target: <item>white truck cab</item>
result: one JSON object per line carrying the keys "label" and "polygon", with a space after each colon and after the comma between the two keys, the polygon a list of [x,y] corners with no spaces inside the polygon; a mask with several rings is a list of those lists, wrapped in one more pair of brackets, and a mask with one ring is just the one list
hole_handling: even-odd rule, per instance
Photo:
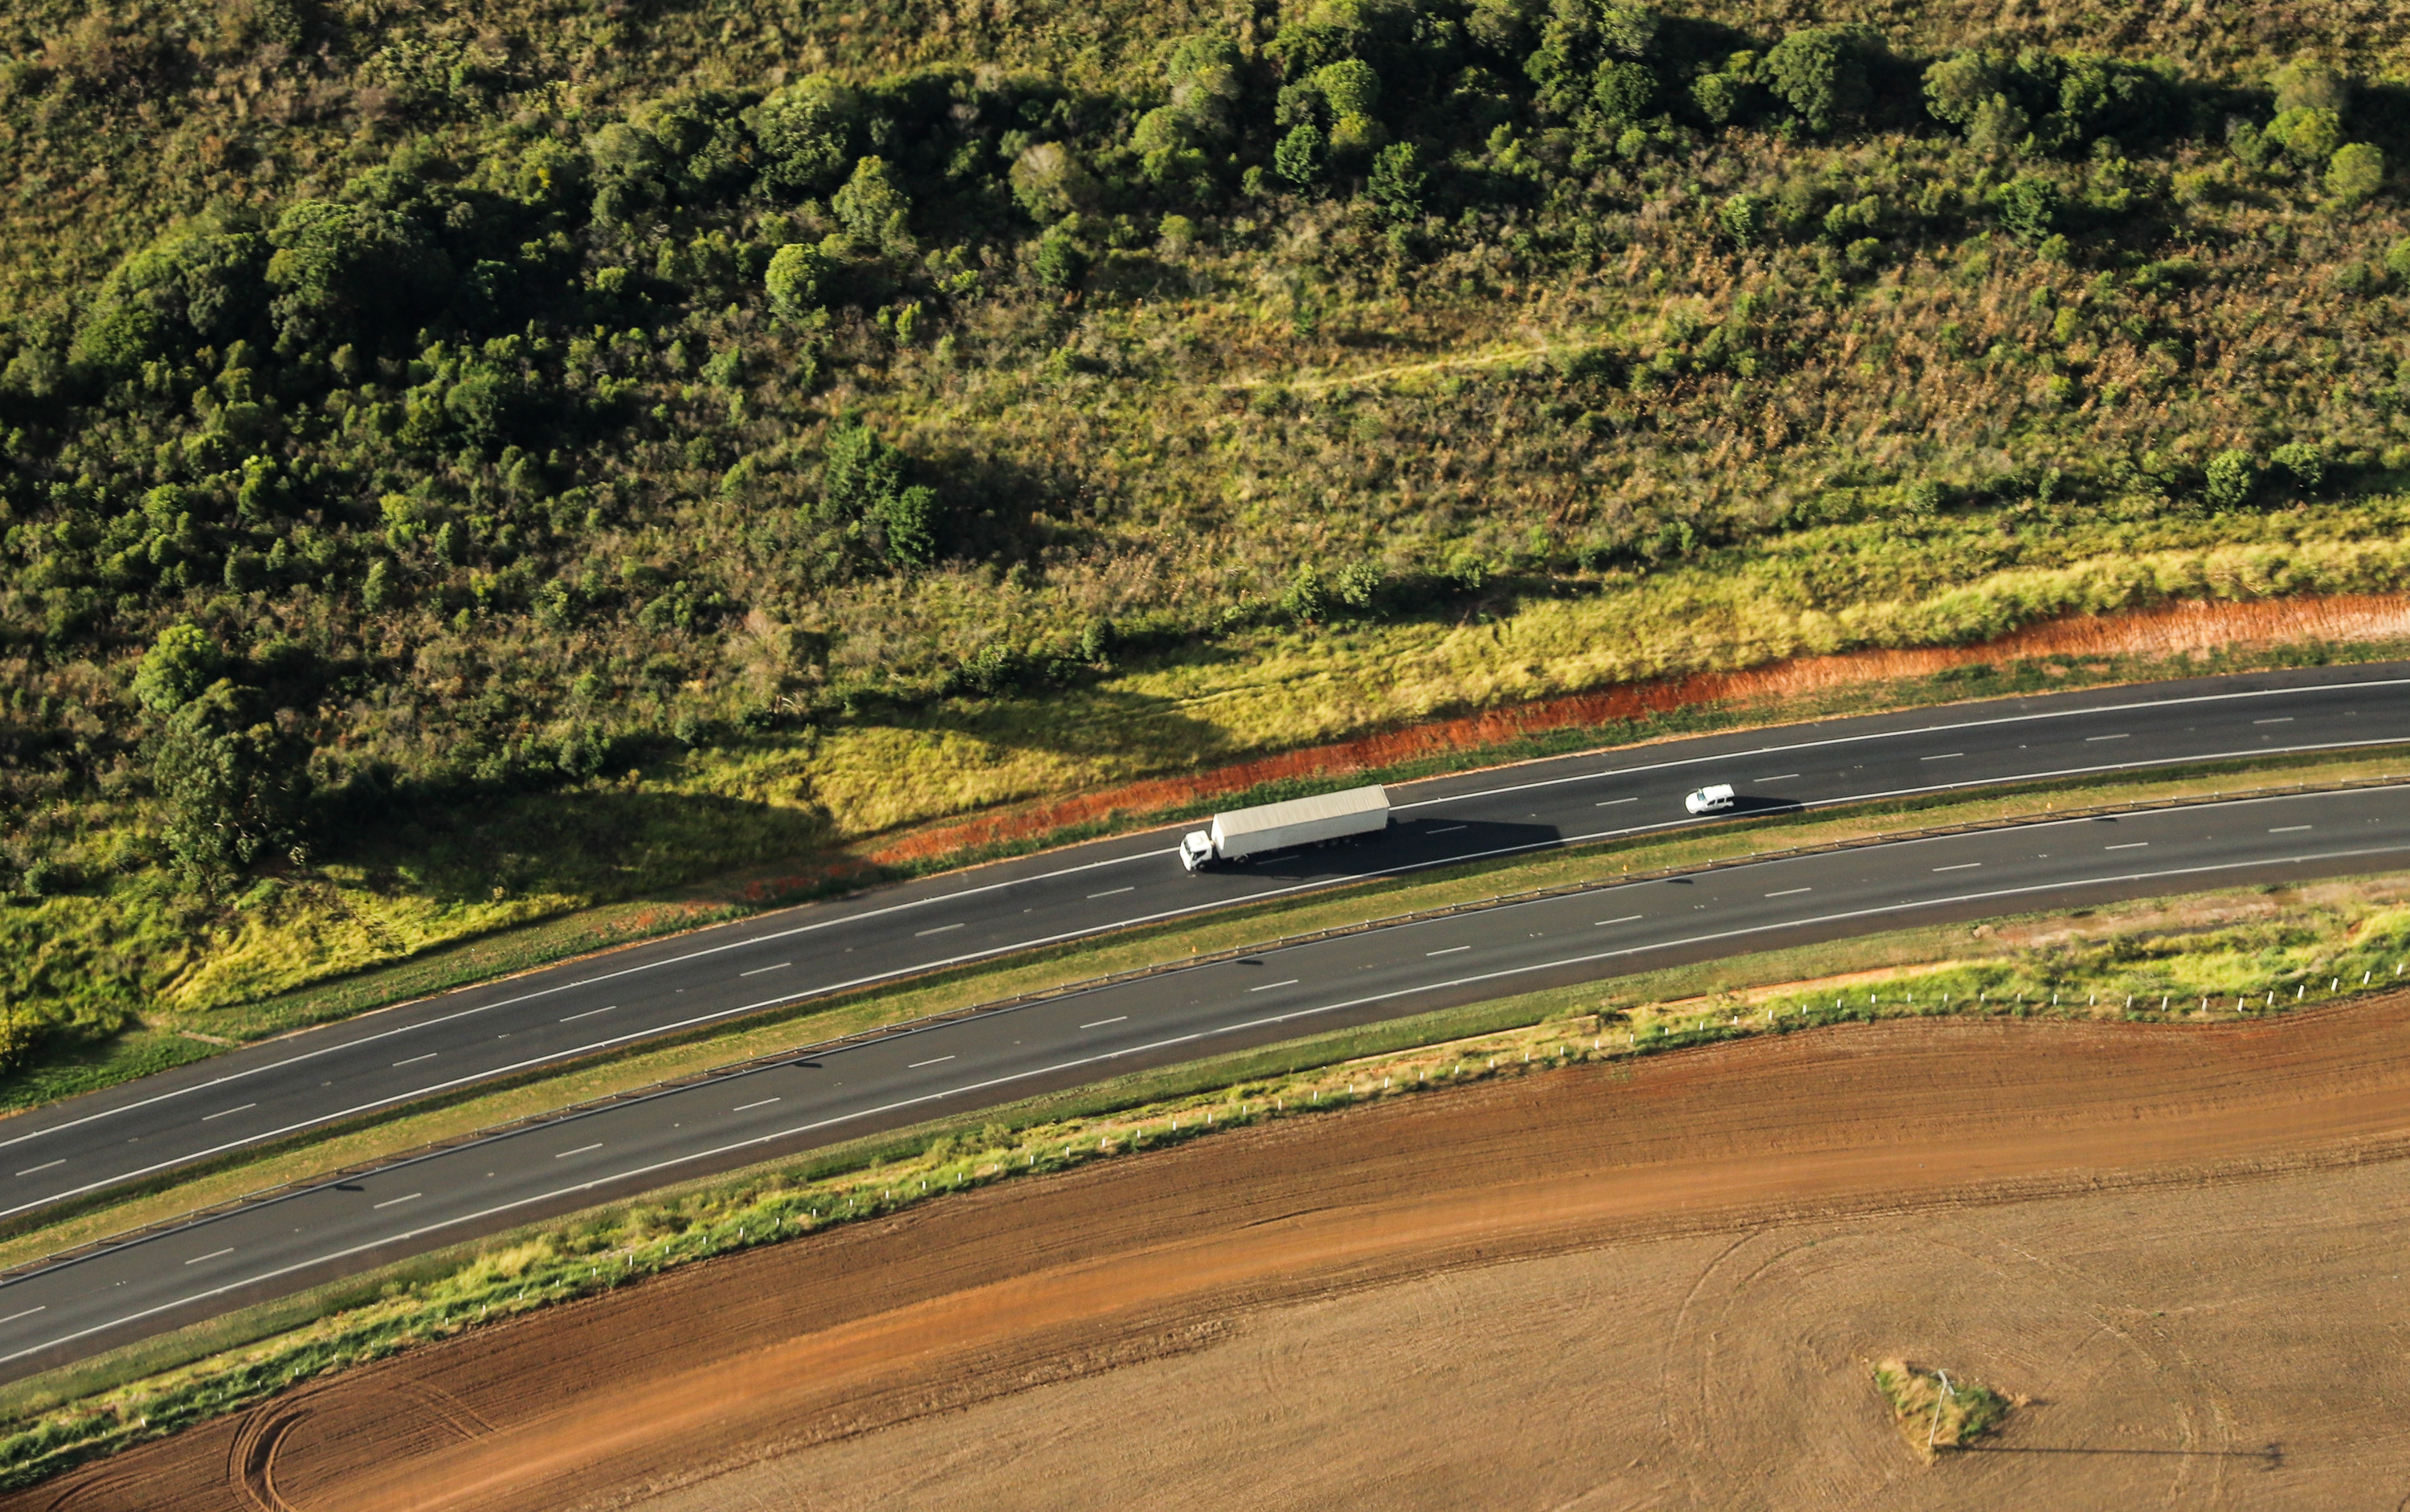
{"label": "white truck cab", "polygon": [[1701,788],[1691,792],[1685,799],[1685,806],[1688,812],[1693,815],[1702,815],[1729,809],[1735,806],[1736,796],[1734,787],[1728,784],[1718,784]]}
{"label": "white truck cab", "polygon": [[1211,833],[1200,830],[1187,833],[1181,840],[1179,850],[1180,859],[1185,870],[1193,875],[1214,859],[1214,849]]}

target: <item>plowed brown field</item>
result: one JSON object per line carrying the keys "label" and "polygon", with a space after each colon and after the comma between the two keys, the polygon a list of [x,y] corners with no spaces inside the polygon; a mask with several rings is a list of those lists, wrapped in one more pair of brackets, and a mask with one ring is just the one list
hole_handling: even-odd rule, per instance
{"label": "plowed brown field", "polygon": [[[2410,1002],[2395,999],[2260,1024],[2209,1028],[1917,1020],[1768,1039],[1616,1068],[1577,1068],[1263,1127],[929,1204],[907,1215],[731,1258],[345,1374],[1,1503],[0,1507],[707,1509],[893,1505],[1902,1506],[2398,1506],[2409,1490]],[[1867,1388],[1865,1360],[1902,1354],[2034,1399],[1993,1448],[1921,1464]]]}

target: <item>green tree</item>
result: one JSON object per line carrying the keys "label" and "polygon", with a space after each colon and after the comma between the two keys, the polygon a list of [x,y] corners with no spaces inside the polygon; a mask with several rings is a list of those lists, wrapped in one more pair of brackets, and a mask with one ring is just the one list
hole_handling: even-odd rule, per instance
{"label": "green tree", "polygon": [[1034,221],[1050,223],[1092,203],[1101,186],[1073,152],[1061,142],[1041,142],[1024,150],[1008,174],[1015,199]]}
{"label": "green tree", "polygon": [[815,517],[821,526],[846,529],[865,539],[886,560],[897,565],[926,566],[936,561],[938,553],[939,504],[934,489],[912,482],[909,458],[865,425],[836,426],[831,432],[822,472],[821,495]]}
{"label": "green tree", "polygon": [[207,632],[186,621],[164,628],[138,663],[131,690],[143,709],[156,716],[166,716],[196,698],[218,678],[228,659],[223,649]]}
{"label": "green tree", "polygon": [[1040,284],[1051,289],[1067,290],[1076,287],[1086,274],[1088,258],[1077,237],[1065,227],[1059,225],[1048,230],[1039,240],[1032,259],[1032,268]]}
{"label": "green tree", "polygon": [[2205,495],[2211,504],[2220,508],[2234,508],[2245,503],[2258,487],[2258,466],[2248,452],[2229,448],[2214,456],[2207,466]]}
{"label": "green tree", "polygon": [[168,811],[164,836],[178,872],[188,885],[206,891],[294,833],[306,788],[302,770],[306,750],[269,717],[258,691],[222,678],[174,710],[152,746],[152,783]]}
{"label": "green tree", "polygon": [[1464,21],[1465,30],[1475,43],[1502,56],[1518,56],[1534,19],[1546,8],[1534,0],[1474,0]]}
{"label": "green tree", "polygon": [[459,378],[443,394],[444,410],[464,435],[481,446],[490,446],[503,438],[522,402],[521,385],[517,375],[477,361],[465,366]]}
{"label": "green tree", "polygon": [[131,373],[154,356],[181,356],[201,343],[226,341],[249,327],[266,301],[261,274],[269,251],[264,238],[207,218],[177,228],[125,259],[104,281],[76,335],[75,359],[119,373]]}
{"label": "green tree", "polygon": [[2383,152],[2370,142],[2348,143],[2337,150],[2330,160],[2325,179],[2326,191],[2342,204],[2350,205],[2360,203],[2374,196],[2383,187],[2387,166]]}
{"label": "green tree", "polygon": [[785,321],[799,322],[827,304],[834,269],[829,259],[814,246],[792,243],[782,246],[771,258],[764,274],[765,288],[774,312]]}
{"label": "green tree", "polygon": [[832,196],[830,210],[857,241],[898,254],[908,253],[913,245],[908,224],[911,202],[897,183],[885,159],[867,155],[857,162],[849,182]]}
{"label": "green tree", "polygon": [[1368,64],[1359,59],[1348,58],[1322,66],[1312,77],[1335,117],[1352,114],[1373,115],[1378,109],[1381,82],[1378,73]]}
{"label": "green tree", "polygon": [[1717,212],[1719,225],[1736,245],[1744,248],[1752,245],[1763,237],[1765,227],[1764,207],[1759,197],[1741,192],[1726,198]]}
{"label": "green tree", "polygon": [[1234,124],[1238,107],[1243,95],[1243,56],[1233,40],[1220,34],[1187,37],[1173,51],[1165,73],[1171,89],[1171,108],[1181,112],[1191,131],[1202,139],[1218,141],[1227,137]]}
{"label": "green tree", "polygon": [[1880,45],[1863,27],[1811,28],[1785,36],[1766,55],[1763,65],[1768,85],[1811,130],[1828,134],[1840,121],[1862,114],[1871,94],[1866,56]]}
{"label": "green tree", "polygon": [[1656,74],[1644,65],[1621,59],[1610,59],[1600,65],[1594,78],[1593,101],[1607,128],[1619,132],[1654,112],[1659,92],[1659,81]]}
{"label": "green tree", "polygon": [[1415,145],[1401,141],[1383,148],[1375,157],[1367,185],[1367,195],[1392,224],[1406,224],[1421,217],[1427,178]]}
{"label": "green tree", "polygon": [[275,250],[267,264],[266,281],[278,291],[270,307],[283,337],[299,346],[316,345],[332,337],[384,325],[399,326],[439,302],[449,287],[449,260],[405,218],[385,210],[324,200],[303,200],[285,210],[269,237]]}
{"label": "green tree", "polygon": [[1996,157],[2006,155],[2020,149],[2026,141],[2031,124],[2025,110],[2006,94],[1996,94],[1978,107],[1968,125],[1967,134],[1969,144],[1979,151]]}
{"label": "green tree", "polygon": [[2304,167],[2315,167],[2325,164],[2344,143],[2338,112],[2327,108],[2303,106],[2280,112],[2266,129],[2264,135],[2283,147],[2287,154]]}
{"label": "green tree", "polygon": [[775,188],[798,196],[826,192],[846,169],[861,112],[860,96],[849,87],[825,75],[813,75],[777,93],[761,108],[756,119],[756,136],[763,153],[760,180]]}
{"label": "green tree", "polygon": [[1325,165],[1326,145],[1323,134],[1314,123],[1308,122],[1297,126],[1281,138],[1274,151],[1273,167],[1281,176],[1300,188],[1310,185],[1321,176]]}
{"label": "green tree", "polygon": [[2063,201],[2057,183],[2040,175],[2023,174],[1999,190],[1997,202],[2001,223],[2017,240],[2031,246],[2050,237],[2056,228]]}
{"label": "green tree", "polygon": [[2275,105],[2279,113],[2304,107],[2322,109],[2340,116],[2349,106],[2350,81],[2344,74],[2315,59],[2298,59],[2278,70],[2270,81],[2275,93]]}
{"label": "green tree", "polygon": [[1971,126],[1979,109],[2008,88],[2008,64],[1993,53],[1966,50],[1927,67],[1923,80],[1928,112],[1937,120],[1965,131]]}
{"label": "green tree", "polygon": [[2275,448],[2271,458],[2275,467],[2288,474],[2298,488],[2306,493],[2315,493],[2324,483],[2325,458],[2320,447],[2305,443],[2291,443]]}
{"label": "green tree", "polygon": [[1740,119],[1748,112],[1750,101],[1750,87],[1747,80],[1729,72],[1711,72],[1698,77],[1691,85],[1692,102],[1712,125],[1722,126]]}

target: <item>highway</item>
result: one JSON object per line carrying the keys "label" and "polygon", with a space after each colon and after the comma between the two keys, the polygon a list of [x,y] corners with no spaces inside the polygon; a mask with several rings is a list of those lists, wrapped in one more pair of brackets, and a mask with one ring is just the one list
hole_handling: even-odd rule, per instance
{"label": "highway", "polygon": [[1776,944],[2061,904],[2401,866],[2410,855],[2410,784],[2054,821],[1756,863],[1450,914],[1164,973],[919,1027],[581,1113],[399,1163],[21,1276],[0,1287],[0,1375],[18,1375],[177,1323],[396,1256],[788,1150],[980,1107],[1128,1069],[1333,1026]]}
{"label": "highway", "polygon": [[2210,760],[2410,743],[2410,666],[2392,664],[2243,676],[1967,705],[1611,749],[1398,786],[1394,830],[1380,844],[1311,851],[1191,877],[1173,859],[1174,831],[1117,837],[753,918],[459,991],[255,1045],[0,1122],[0,1218],[436,1094],[873,983],[1126,927],[1374,876],[1691,825],[1681,795],[1706,782],[1735,782],[1749,813]]}

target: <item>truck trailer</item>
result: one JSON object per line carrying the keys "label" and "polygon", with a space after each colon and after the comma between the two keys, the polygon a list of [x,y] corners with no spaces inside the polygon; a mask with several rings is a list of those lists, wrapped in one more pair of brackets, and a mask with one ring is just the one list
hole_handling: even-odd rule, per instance
{"label": "truck trailer", "polygon": [[1391,808],[1384,786],[1375,785],[1281,802],[1214,815],[1209,828],[1189,833],[1183,839],[1178,851],[1183,867],[1193,874],[1216,862],[1240,863],[1266,853],[1335,842],[1386,832]]}

